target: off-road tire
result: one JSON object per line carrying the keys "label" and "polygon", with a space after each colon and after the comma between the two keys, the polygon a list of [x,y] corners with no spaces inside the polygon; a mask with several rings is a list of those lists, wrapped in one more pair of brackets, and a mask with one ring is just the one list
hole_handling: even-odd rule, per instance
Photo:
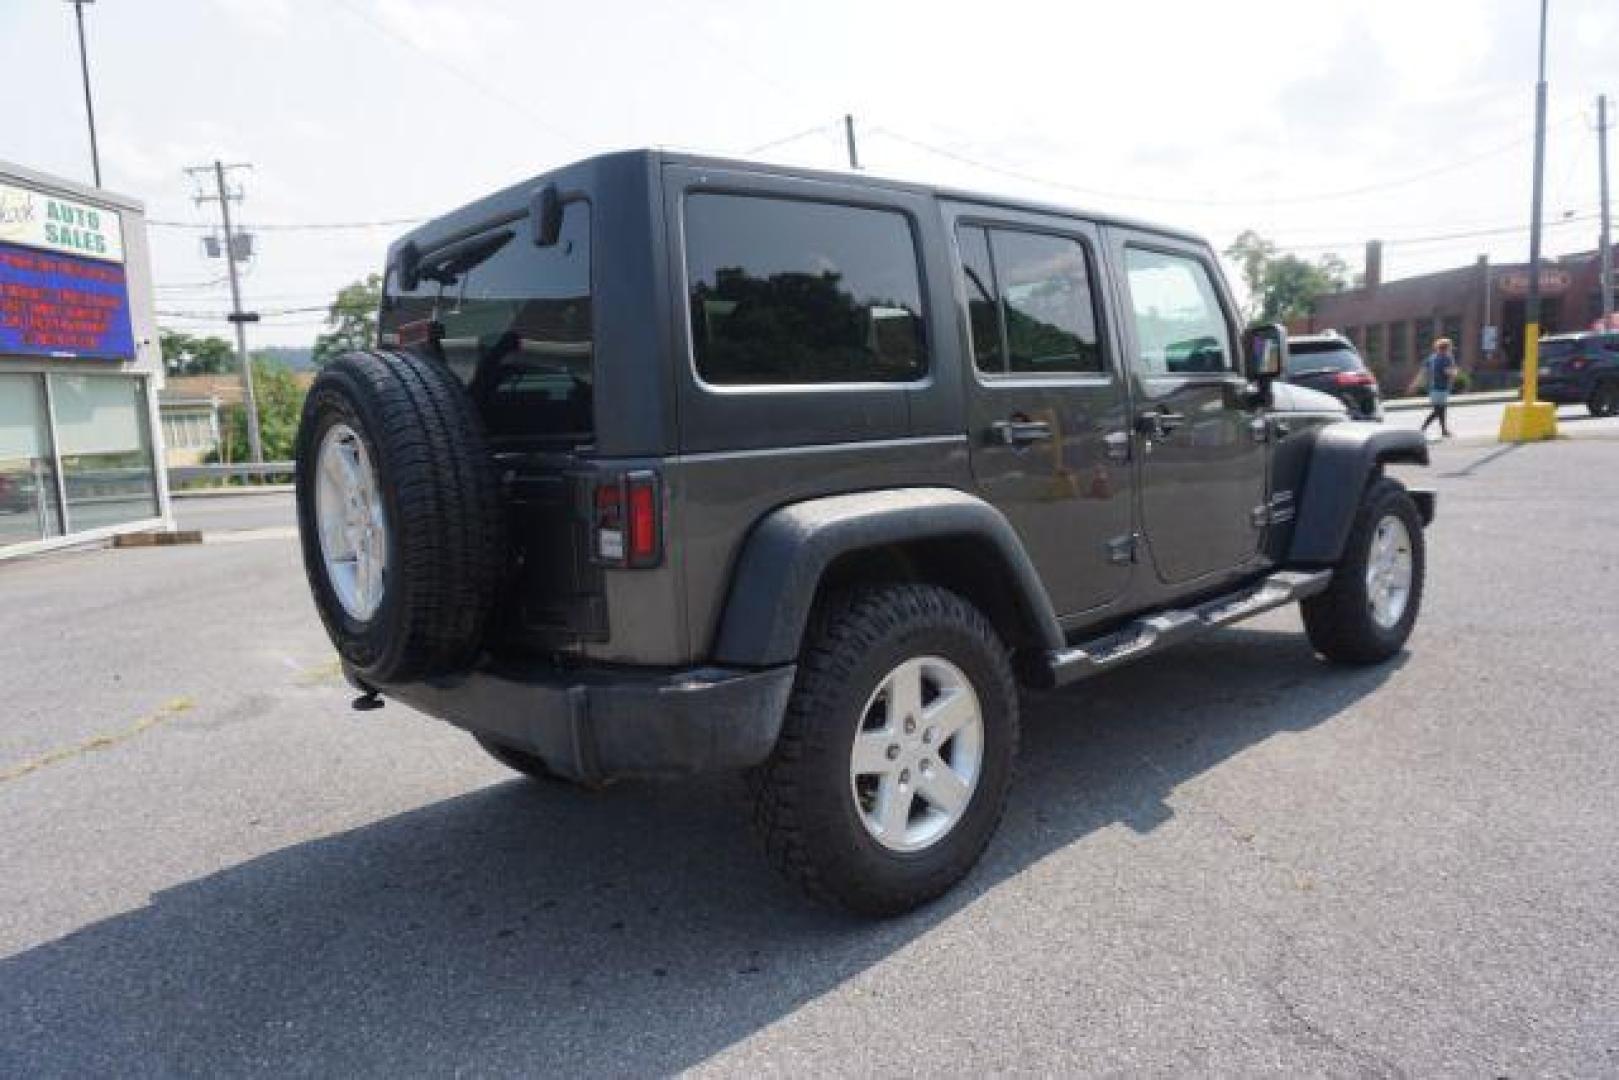
{"label": "off-road tire", "polygon": [[[407,352],[350,352],[322,369],[304,403],[296,450],[297,509],[305,569],[320,617],[346,665],[364,681],[384,684],[449,673],[469,666],[479,650],[504,570],[506,551],[504,516],[494,469],[475,407],[459,381],[445,366]],[[341,605],[328,578],[318,536],[315,485],[318,452],[328,428],[344,422],[362,438],[376,473],[387,524],[386,575],[382,602],[367,620],[355,619]]]}
{"label": "off-road tire", "polygon": [[[821,902],[866,915],[887,916],[907,912],[943,894],[968,873],[982,853],[999,822],[1013,775],[1019,735],[1018,698],[1006,647],[983,614],[958,594],[934,586],[909,584],[870,587],[836,595],[818,607],[805,641],[779,741],[771,758],[750,774],[754,824],[775,867]],[[950,661],[966,676],[978,698],[984,733],[983,766],[966,809],[950,831],[921,851],[899,853],[881,846],[861,823],[849,776],[850,754],[863,709],[883,678],[905,659],[931,655]]]}
{"label": "off-road tire", "polygon": [[1594,417],[1606,417],[1619,415],[1619,381],[1605,381],[1597,384],[1588,398],[1587,407],[1590,414]]}
{"label": "off-road tire", "polygon": [[[1381,476],[1366,487],[1342,556],[1327,590],[1300,603],[1304,623],[1311,646],[1326,659],[1342,664],[1367,665],[1384,662],[1401,651],[1417,618],[1423,593],[1425,572],[1425,548],[1422,522],[1417,506],[1401,483]],[[1402,617],[1391,627],[1381,626],[1372,614],[1366,579],[1367,563],[1378,523],[1390,514],[1397,516],[1406,528],[1412,544],[1412,576],[1409,596]]]}

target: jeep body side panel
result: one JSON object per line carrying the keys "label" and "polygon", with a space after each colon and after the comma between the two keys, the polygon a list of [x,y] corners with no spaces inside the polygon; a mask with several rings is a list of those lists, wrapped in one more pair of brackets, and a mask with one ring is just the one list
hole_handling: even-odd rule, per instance
{"label": "jeep body side panel", "polygon": [[914,488],[830,496],[783,507],[767,516],[751,534],[736,567],[714,651],[716,663],[759,667],[787,663],[795,659],[823,574],[840,555],[933,539],[960,538],[980,544],[984,559],[994,560],[1013,583],[1014,600],[1028,633],[1046,650],[1060,649],[1064,640],[1042,583],[1006,518],[984,501],[960,491],[942,488]]}
{"label": "jeep body side panel", "polygon": [[[849,491],[933,485],[964,489],[972,486],[966,440],[961,431],[961,357],[951,293],[949,253],[940,236],[937,203],[914,189],[881,185],[850,185],[847,177],[787,178],[764,167],[733,164],[729,167],[665,166],[662,181],[669,347],[667,367],[678,407],[681,451],[663,463],[670,512],[671,554],[680,572],[688,651],[680,662],[705,662],[711,657],[736,566],[749,535],[762,518],[783,505]],[[684,219],[685,202],[694,191],[839,204],[900,213],[910,225],[922,294],[928,372],[915,382],[749,387],[711,387],[697,375],[688,307]]]}
{"label": "jeep body side panel", "polygon": [[988,205],[948,202],[942,208],[956,256],[952,280],[958,337],[963,341],[962,378],[976,492],[1005,515],[1018,534],[1060,615],[1099,614],[1125,593],[1134,569],[1134,514],[1128,395],[1115,321],[1108,307],[1105,257],[1098,228],[1087,219],[1031,213]]}
{"label": "jeep body side panel", "polygon": [[[1269,446],[1263,411],[1249,402],[1247,381],[1240,369],[1238,314],[1213,251],[1204,243],[1186,241],[1158,231],[1109,227],[1105,233],[1134,394],[1134,437],[1140,528],[1146,541],[1142,558],[1155,572],[1139,574],[1132,607],[1149,607],[1216,587],[1263,569],[1263,523],[1254,517],[1268,499]],[[1178,307],[1197,313],[1190,324],[1160,311]],[[1155,577],[1163,589],[1151,589],[1146,579]]]}
{"label": "jeep body side panel", "polygon": [[689,455],[668,460],[663,465],[672,514],[671,529],[678,529],[679,549],[674,552],[685,584],[685,615],[692,652],[680,662],[703,662],[710,656],[736,567],[749,534],[762,519],[781,506],[850,491],[919,486],[967,488],[970,484],[966,438],[958,434],[735,453]]}
{"label": "jeep body side panel", "polygon": [[1326,425],[1314,431],[1287,561],[1292,565],[1323,566],[1338,561],[1369,478],[1379,466],[1388,463],[1429,464],[1428,449],[1419,431],[1389,428],[1376,422],[1345,421]]}

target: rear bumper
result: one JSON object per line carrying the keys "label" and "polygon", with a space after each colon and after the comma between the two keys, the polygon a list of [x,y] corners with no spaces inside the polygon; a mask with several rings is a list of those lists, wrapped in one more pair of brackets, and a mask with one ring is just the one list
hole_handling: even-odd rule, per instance
{"label": "rear bumper", "polygon": [[791,665],[759,670],[703,668],[673,672],[599,668],[570,670],[543,663],[510,664],[489,660],[465,675],[377,688],[381,694],[479,735],[540,756],[554,773],[590,783],[627,776],[687,775],[707,771],[745,768],[762,762],[775,746],[796,669]]}

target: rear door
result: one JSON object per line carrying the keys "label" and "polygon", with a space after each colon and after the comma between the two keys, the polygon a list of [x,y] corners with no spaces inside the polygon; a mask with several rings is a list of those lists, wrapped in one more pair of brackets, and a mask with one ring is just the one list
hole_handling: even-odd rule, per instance
{"label": "rear door", "polygon": [[1099,232],[1093,224],[1078,220],[957,204],[945,208],[956,249],[958,302],[970,343],[967,411],[973,475],[980,494],[1004,513],[1019,534],[1061,616],[1106,606],[1126,589],[1132,573],[1132,481],[1126,388],[1104,311]]}
{"label": "rear door", "polygon": [[1140,462],[1142,525],[1158,578],[1167,585],[1179,586],[1246,568],[1258,557],[1265,519],[1268,426],[1260,410],[1248,400],[1246,379],[1240,374],[1236,314],[1207,248],[1193,242],[1117,228],[1109,230],[1110,248],[1118,268],[1127,353],[1134,389],[1133,439]]}

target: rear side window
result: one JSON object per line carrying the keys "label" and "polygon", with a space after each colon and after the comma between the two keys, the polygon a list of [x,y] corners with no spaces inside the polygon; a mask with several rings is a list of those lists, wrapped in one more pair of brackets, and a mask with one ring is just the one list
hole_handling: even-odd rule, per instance
{"label": "rear side window", "polygon": [[694,358],[700,379],[717,386],[903,382],[919,380],[928,370],[916,243],[907,217],[895,211],[786,199],[700,192],[689,195],[685,209],[685,252]]}
{"label": "rear side window", "polygon": [[976,367],[986,374],[1048,374],[1101,373],[1105,370],[1098,332],[1088,255],[1083,245],[1072,238],[1017,230],[962,226],[958,231]]}
{"label": "rear side window", "polygon": [[429,252],[422,262],[422,281],[411,290],[400,290],[397,270],[390,270],[385,288],[380,327],[383,345],[418,349],[446,363],[467,386],[495,443],[534,441],[572,443],[589,440],[593,430],[593,352],[590,213],[588,202],[567,203],[557,244],[535,247],[523,222],[486,233],[439,255]]}

